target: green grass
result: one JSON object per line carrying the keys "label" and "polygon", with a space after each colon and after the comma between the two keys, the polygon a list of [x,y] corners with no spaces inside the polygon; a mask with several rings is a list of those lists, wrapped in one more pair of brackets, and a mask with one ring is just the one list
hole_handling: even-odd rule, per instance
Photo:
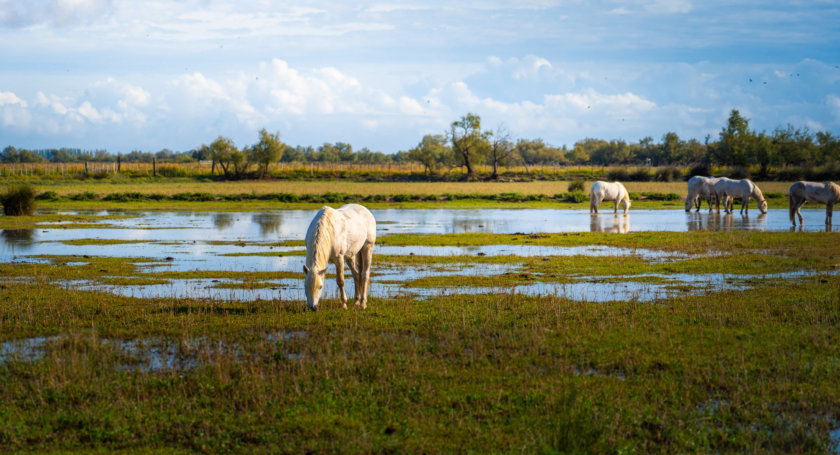
{"label": "green grass", "polygon": [[[44,357],[34,362],[0,363],[0,447],[5,451],[141,447],[213,452],[236,451],[397,451],[660,452],[826,451],[831,418],[840,417],[840,392],[836,389],[840,290],[837,284],[810,280],[706,298],[688,297],[651,305],[628,302],[590,304],[549,297],[538,298],[504,295],[439,297],[424,301],[374,299],[366,311],[343,311],[333,302],[317,313],[304,312],[299,302],[218,303],[171,299],[141,300],[34,285],[0,289],[5,337],[61,334],[61,339],[48,345]],[[124,369],[132,361],[101,339],[172,339],[182,357],[197,359],[195,369],[151,371]],[[182,344],[184,340],[205,337],[242,347],[238,354]],[[277,331],[305,331],[305,336],[266,341],[265,334]]]}
{"label": "green grass", "polygon": [[[75,279],[122,285],[192,278],[232,279],[231,285],[256,288],[269,279],[302,278],[298,272],[142,272],[138,265],[148,259],[44,256],[45,264],[0,264],[0,341],[49,336],[35,361],[0,355],[0,452],[83,453],[129,449],[130,453],[470,452],[585,453],[827,453],[830,430],[840,427],[840,283],[832,273],[840,261],[840,243],[833,233],[686,232],[676,233],[493,235],[391,235],[379,240],[390,245],[483,245],[488,244],[603,245],[708,255],[653,263],[638,257],[549,256],[545,258],[374,256],[374,265],[426,263],[440,267],[508,261],[521,267],[503,279],[493,277],[493,287],[541,279],[551,273],[556,280],[590,278],[611,282],[617,273],[644,281],[647,273],[704,273],[731,269],[740,274],[812,269],[812,276],[788,280],[756,280],[751,289],[659,299],[651,303],[628,301],[601,303],[577,302],[554,296],[530,297],[506,293],[383,299],[372,295],[367,310],[341,310],[337,300],[325,300],[319,312],[307,312],[303,302],[280,300],[237,302],[175,298],[140,299],[69,288],[65,283]],[[148,369],[146,356],[153,346],[187,368]],[[122,339],[146,346],[140,353],[119,347]]]}

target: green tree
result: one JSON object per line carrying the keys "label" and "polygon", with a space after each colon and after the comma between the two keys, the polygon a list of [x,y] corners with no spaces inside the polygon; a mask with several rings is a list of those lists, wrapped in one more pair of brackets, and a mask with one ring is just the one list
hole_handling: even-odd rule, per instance
{"label": "green tree", "polygon": [[210,144],[209,147],[212,160],[220,166],[226,179],[230,178],[235,174],[236,168],[235,164],[244,159],[244,155],[237,149],[231,139],[220,136]]}
{"label": "green tree", "polygon": [[778,149],[769,137],[763,133],[761,133],[756,136],[751,145],[751,154],[760,166],[758,177],[763,178],[767,178],[769,175],[769,166],[778,164]]}
{"label": "green tree", "polygon": [[443,135],[434,135],[426,134],[418,145],[408,151],[408,156],[411,161],[420,162],[424,167],[424,172],[434,176],[437,173],[441,166],[452,162],[452,151]]}
{"label": "green tree", "polygon": [[248,149],[247,160],[257,165],[257,173],[259,178],[264,178],[269,175],[270,170],[270,166],[280,160],[284,153],[286,146],[280,139],[279,132],[271,134],[264,128],[259,131],[259,141]]}
{"label": "green tree", "polygon": [[732,110],[726,125],[720,133],[720,139],[714,152],[715,158],[718,163],[741,166],[748,166],[751,161],[750,153],[753,148],[753,144],[755,137],[754,133],[749,130],[749,119],[741,116],[738,110]]}
{"label": "green tree", "polygon": [[786,128],[776,128],[773,134],[772,141],[777,150],[780,162],[789,165],[812,165],[816,163],[817,148],[814,137],[807,128],[801,129],[797,129],[792,125],[788,124]]}
{"label": "green tree", "polygon": [[469,113],[459,120],[452,123],[450,129],[450,134],[449,138],[451,142],[453,151],[459,163],[467,168],[467,173],[466,177],[469,181],[475,179],[475,175],[474,164],[480,161],[486,155],[490,145],[487,138],[487,133],[481,131],[481,120],[479,116],[475,114]]}
{"label": "green tree", "polygon": [[518,139],[514,147],[516,156],[521,160],[527,171],[529,167],[539,164],[564,163],[566,158],[558,148],[547,146],[542,139],[529,140],[525,139]]}
{"label": "green tree", "polygon": [[821,151],[821,160],[824,162],[832,161],[840,164],[840,139],[833,136],[830,132],[826,131],[827,132],[816,132],[816,139]]}
{"label": "green tree", "polygon": [[664,163],[669,164],[682,162],[684,158],[684,143],[675,132],[669,132],[663,135],[662,144],[662,160],[657,162],[656,164]]}

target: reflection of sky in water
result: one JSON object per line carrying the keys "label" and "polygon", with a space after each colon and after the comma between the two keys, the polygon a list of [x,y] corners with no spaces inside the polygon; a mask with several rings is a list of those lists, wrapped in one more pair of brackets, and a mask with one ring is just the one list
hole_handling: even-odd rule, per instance
{"label": "reflection of sky in water", "polygon": [[[59,224],[30,229],[0,231],[0,261],[35,261],[29,256],[42,255],[112,256],[171,260],[142,267],[143,271],[178,271],[211,270],[239,272],[260,271],[300,272],[304,261],[303,256],[223,256],[238,253],[278,253],[299,250],[303,247],[271,247],[266,243],[302,239],[316,210],[280,210],[271,212],[150,212],[131,218],[102,221],[115,227],[100,229],[64,229]],[[578,231],[607,232],[713,230],[790,230],[787,210],[774,209],[766,215],[753,214],[746,216],[700,212],[685,213],[681,210],[634,210],[627,216],[608,212],[593,216],[582,210],[508,209],[374,209],[380,236],[392,233],[451,233],[474,232],[503,233],[569,232]],[[636,255],[651,261],[684,259],[685,255],[648,250],[597,246],[571,247],[516,245],[413,247],[378,245],[374,252],[381,255],[552,256],[574,255],[619,256]],[[303,298],[300,280],[277,280],[274,288],[250,290],[213,288],[213,280],[173,280],[170,284],[147,286],[91,286],[112,292],[139,297],[163,296],[246,300],[279,298],[299,300]],[[409,289],[396,282],[437,275],[489,275],[512,271],[505,265],[459,265],[444,271],[417,266],[382,269],[375,266],[371,294],[378,295],[509,292],[511,288],[501,289],[455,287],[447,289]],[[672,294],[674,290],[666,285],[640,282],[612,283],[585,282],[568,284],[534,283],[514,287],[513,292],[534,295],[556,294],[575,299],[600,301],[636,299],[649,300]],[[681,284],[701,281],[718,290],[729,285],[726,275],[710,276],[668,276]],[[65,245],[61,241],[98,238],[141,242],[111,245]],[[808,231],[823,230],[824,209],[804,210],[806,219],[816,222],[805,226]],[[332,279],[327,285],[327,293],[338,291]],[[353,291],[352,279],[347,279],[348,293]],[[228,242],[219,246],[212,242]]]}

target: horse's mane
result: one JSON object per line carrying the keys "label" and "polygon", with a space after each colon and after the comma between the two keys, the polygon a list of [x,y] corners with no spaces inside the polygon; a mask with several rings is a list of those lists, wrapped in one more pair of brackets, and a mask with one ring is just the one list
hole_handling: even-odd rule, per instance
{"label": "horse's mane", "polygon": [[840,185],[837,184],[833,182],[829,181],[830,182],[826,182],[827,185],[831,190],[834,194],[835,198],[836,201],[840,202]]}
{"label": "horse's mane", "polygon": [[322,214],[316,225],[313,235],[313,251],[307,251],[307,263],[311,257],[313,261],[312,266],[313,270],[319,270],[327,265],[337,225],[337,215],[335,210],[330,207],[324,206],[322,209]]}
{"label": "horse's mane", "polygon": [[750,181],[751,184],[752,182],[753,190],[753,194],[757,197],[759,201],[764,200],[763,194],[759,188],[754,182]]}

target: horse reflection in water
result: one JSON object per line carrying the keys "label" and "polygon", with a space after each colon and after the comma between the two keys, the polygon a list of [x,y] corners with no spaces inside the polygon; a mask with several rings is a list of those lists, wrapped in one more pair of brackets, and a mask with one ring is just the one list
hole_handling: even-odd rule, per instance
{"label": "horse reflection in water", "polygon": [[596,214],[592,214],[590,224],[590,232],[622,233],[625,233],[629,232],[630,226],[630,219],[629,215],[600,216]]}
{"label": "horse reflection in water", "polygon": [[716,212],[704,213],[693,212],[686,214],[688,231],[721,231],[736,230],[761,231],[766,230],[766,214],[762,214],[752,218],[745,214],[721,213]]}

